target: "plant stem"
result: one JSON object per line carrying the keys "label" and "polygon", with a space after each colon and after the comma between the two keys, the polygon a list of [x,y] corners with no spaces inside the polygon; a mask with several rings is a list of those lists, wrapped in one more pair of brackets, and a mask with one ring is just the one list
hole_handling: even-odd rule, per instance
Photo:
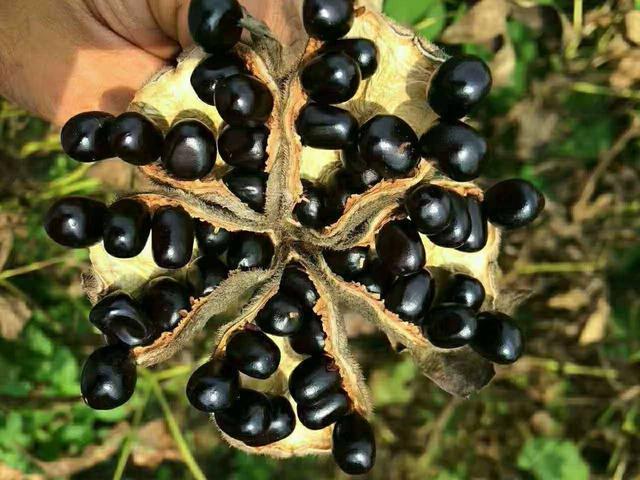
{"label": "plant stem", "polygon": [[530,264],[519,265],[514,268],[516,272],[521,275],[532,275],[544,273],[575,273],[584,272],[591,273],[602,269],[606,266],[604,261],[597,261],[595,262],[554,262]]}
{"label": "plant stem", "polygon": [[76,258],[71,254],[68,254],[50,259],[34,262],[30,264],[12,269],[6,270],[0,272],[0,280],[5,280],[17,276],[44,269],[54,265],[67,262]]}

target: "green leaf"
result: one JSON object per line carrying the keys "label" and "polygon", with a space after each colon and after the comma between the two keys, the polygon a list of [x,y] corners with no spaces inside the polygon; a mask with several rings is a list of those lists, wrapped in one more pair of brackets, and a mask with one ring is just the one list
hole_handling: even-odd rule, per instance
{"label": "green leaf", "polygon": [[413,393],[408,384],[417,376],[418,372],[416,365],[409,358],[402,361],[391,365],[384,369],[376,370],[371,377],[371,389],[374,401],[377,407],[393,404],[400,404],[408,402],[413,397]]}
{"label": "green leaf", "polygon": [[383,9],[384,13],[400,23],[413,26],[419,34],[430,40],[434,39],[438,36],[445,26],[446,22],[446,10],[442,1],[440,0],[409,1],[405,0],[385,0]]}
{"label": "green leaf", "polygon": [[535,479],[540,480],[589,480],[589,467],[582,458],[576,445],[570,441],[546,438],[532,438],[526,442],[518,457],[518,467],[532,474]]}

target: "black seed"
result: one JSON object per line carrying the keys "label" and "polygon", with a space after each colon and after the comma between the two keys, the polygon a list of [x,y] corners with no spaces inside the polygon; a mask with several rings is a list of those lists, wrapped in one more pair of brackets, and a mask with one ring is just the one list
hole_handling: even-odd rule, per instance
{"label": "black seed", "polygon": [[324,258],[332,271],[346,280],[353,280],[359,275],[365,272],[366,268],[366,262],[369,251],[368,247],[354,247],[348,250],[330,250],[324,252]]}
{"label": "black seed", "polygon": [[50,238],[59,244],[71,248],[81,248],[90,246],[102,240],[104,223],[107,215],[107,208],[103,203],[86,197],[70,197],[60,198],[49,208],[44,221],[44,227]]}
{"label": "black seed", "polygon": [[471,223],[471,232],[469,236],[461,247],[457,249],[464,252],[479,252],[485,247],[488,241],[488,227],[486,215],[479,200],[477,198],[469,196],[467,199],[468,210]]}
{"label": "black seed", "polygon": [[127,112],[118,116],[111,124],[109,131],[109,141],[113,156],[119,157],[126,162],[137,166],[146,165],[155,161],[160,157],[163,148],[164,138],[161,130],[149,119],[140,113],[134,112]]}
{"label": "black seed", "polygon": [[339,150],[347,147],[357,139],[358,123],[354,116],[347,111],[331,105],[321,105],[314,103],[309,103],[302,108],[296,121],[296,129],[303,145],[318,149]]}
{"label": "black seed", "polygon": [[337,421],[334,428],[332,436],[332,450],[333,458],[341,469],[346,473],[350,475],[359,475],[364,474],[371,470],[375,464],[376,454],[376,447],[374,433],[368,421],[359,414],[354,412],[344,416]]}
{"label": "black seed", "polygon": [[344,39],[326,43],[320,48],[319,53],[332,52],[342,52],[350,56],[359,66],[363,80],[372,76],[376,71],[378,67],[378,62],[379,52],[374,42],[368,39],[362,38],[356,38],[352,39]]}
{"label": "black seed", "polygon": [[426,261],[426,253],[419,232],[410,220],[406,219],[389,222],[382,227],[376,236],[376,251],[378,256],[387,269],[393,274],[402,276],[418,272],[422,269]]}
{"label": "black seed", "polygon": [[284,270],[280,285],[281,291],[296,299],[305,307],[312,310],[319,298],[318,293],[313,283],[307,274],[299,268],[295,266],[289,266]]}
{"label": "black seed", "polygon": [[255,323],[266,333],[278,336],[287,336],[299,331],[303,323],[303,308],[297,300],[282,293],[278,293],[269,300],[258,314],[256,318]]}
{"label": "black seed", "polygon": [[394,277],[382,263],[380,259],[376,257],[367,259],[366,268],[364,272],[356,277],[355,281],[365,287],[369,293],[377,294],[381,297],[384,297],[390,287]]}
{"label": "black seed", "polygon": [[266,123],[270,116],[274,105],[273,95],[264,83],[254,76],[243,74],[236,74],[219,81],[216,87],[215,96],[215,101],[219,114],[227,124],[235,126],[257,126]]}
{"label": "black seed", "polygon": [[418,143],[418,137],[409,124],[397,116],[391,115],[377,115],[365,123],[360,129],[358,136],[358,146],[361,157],[369,164],[386,177],[396,177],[408,174],[418,165],[420,158]]}
{"label": "black seed", "polygon": [[178,325],[182,318],[179,311],[189,311],[191,307],[189,299],[189,293],[186,287],[173,278],[164,276],[153,279],[145,286],[140,300],[143,308],[152,322],[162,331],[171,331]]}
{"label": "black seed", "polygon": [[361,83],[361,74],[357,63],[347,54],[339,52],[331,52],[317,55],[313,58],[301,69],[301,84],[304,91],[312,100],[322,104],[337,104],[345,102],[354,97]]}
{"label": "black seed", "polygon": [[247,270],[255,268],[269,268],[274,251],[273,244],[268,236],[249,232],[240,232],[232,234],[232,240],[227,255],[227,265],[231,271],[238,269],[243,270]]}
{"label": "black seed", "polygon": [[452,120],[461,118],[469,114],[490,91],[492,83],[490,70],[480,58],[473,56],[452,57],[443,64],[432,78],[428,93],[429,106],[441,117]]}
{"label": "black seed", "polygon": [[147,242],[151,228],[151,213],[145,204],[133,198],[125,198],[114,203],[109,207],[104,229],[104,248],[111,255],[118,258],[132,258],[141,253]]}
{"label": "black seed", "polygon": [[472,225],[466,199],[454,191],[450,191],[449,194],[452,204],[452,218],[450,224],[441,232],[435,235],[431,235],[428,237],[431,242],[438,246],[448,248],[457,248],[462,246],[471,233]]}
{"label": "black seed", "polygon": [[399,277],[392,285],[385,298],[385,304],[386,308],[400,316],[403,320],[417,324],[427,311],[432,303],[435,292],[435,284],[429,272],[425,270],[405,277]]}
{"label": "black seed", "polygon": [[251,377],[261,379],[265,379],[271,376],[277,369],[279,365],[281,356],[278,346],[266,335],[260,331],[252,330],[244,330],[234,334],[229,341],[226,348],[227,360],[241,372]]}
{"label": "black seed", "polygon": [[268,397],[263,393],[254,390],[244,389],[240,389],[238,397],[233,402],[231,407],[215,413],[215,419],[220,429],[232,438],[246,442],[249,442],[258,438],[266,433],[269,427],[271,420],[271,404]]}
{"label": "black seed", "polygon": [[303,194],[299,202],[294,209],[294,214],[300,223],[305,226],[312,228],[321,228],[327,224],[327,216],[326,207],[327,197],[325,191],[308,180],[302,179],[303,190]]}
{"label": "black seed", "polygon": [[481,282],[475,278],[464,274],[456,274],[450,279],[441,299],[443,303],[454,303],[466,306],[476,311],[480,309],[485,299],[485,289]]}
{"label": "black seed", "polygon": [[353,145],[342,150],[341,154],[341,158],[343,165],[350,175],[349,183],[354,191],[358,193],[363,193],[378,183],[383,179],[382,175],[374,168],[367,164],[362,158],[359,153],[357,145]]}
{"label": "black seed", "polygon": [[325,41],[338,39],[346,35],[352,27],[354,18],[354,4],[353,0],[305,0],[303,4],[303,21],[305,29],[309,36]]}
{"label": "black seed", "polygon": [[81,391],[83,399],[87,405],[96,410],[108,410],[116,408],[127,402],[134,393],[137,379],[137,375],[135,363],[126,347],[119,345],[109,345],[95,350],[88,358],[83,367],[81,375]]}
{"label": "black seed", "polygon": [[293,399],[299,404],[308,404],[316,401],[330,393],[338,390],[341,385],[341,377],[334,361],[330,358],[326,356],[314,356],[306,359],[299,364],[291,373],[289,379],[289,390]]}
{"label": "black seed", "polygon": [[218,145],[221,157],[228,165],[253,170],[264,170],[268,156],[267,149],[269,134],[269,130],[266,126],[250,127],[237,127],[227,126],[222,132],[218,141]]}
{"label": "black seed", "polygon": [[232,53],[219,53],[205,58],[195,69],[191,77],[191,85],[200,99],[204,102],[210,105],[215,105],[215,91],[218,81],[233,75],[242,73],[246,73],[246,65],[238,56]]}
{"label": "black seed", "polygon": [[266,187],[268,175],[265,173],[242,169],[232,169],[222,179],[229,190],[252,209],[258,212],[263,212],[266,200]]}
{"label": "black seed", "polygon": [[153,256],[156,264],[162,268],[171,269],[176,269],[181,268],[188,264],[192,256],[194,237],[194,222],[186,211],[180,207],[166,206],[160,208],[154,213],[152,223],[152,244]]}
{"label": "black seed", "polygon": [[205,255],[198,258],[189,266],[187,273],[187,280],[191,288],[192,295],[197,298],[208,295],[214,291],[222,281],[228,277],[228,269],[224,263],[218,258],[214,256]]}
{"label": "black seed", "polygon": [[195,225],[195,233],[199,250],[204,254],[213,256],[221,254],[227,249],[232,239],[232,235],[229,231],[200,220],[196,220]]}
{"label": "black seed", "polygon": [[233,403],[239,395],[240,382],[238,372],[225,361],[220,359],[215,359],[207,362],[194,371],[189,379],[186,388],[186,394],[188,399],[192,406],[201,411],[211,413],[232,407]]}
{"label": "black seed", "polygon": [[303,324],[299,331],[295,333],[289,338],[292,349],[296,352],[302,355],[317,355],[323,353],[325,346],[325,341],[327,336],[324,331],[321,319],[311,311],[305,312]]}
{"label": "black seed", "polygon": [[485,192],[483,208],[487,215],[490,222],[501,228],[509,229],[520,228],[534,221],[545,207],[545,198],[531,183],[520,179],[509,179],[498,183]]}
{"label": "black seed", "polygon": [[463,305],[450,303],[446,303],[437,306],[429,311],[426,316],[423,323],[422,328],[423,335],[436,347],[448,349],[461,347],[468,344],[475,334],[477,329],[476,315],[473,309]]}
{"label": "black seed", "polygon": [[360,193],[355,189],[353,178],[350,172],[342,168],[339,168],[331,173],[326,180],[325,186],[327,205],[326,213],[327,217],[327,223],[331,224],[337,221],[343,215],[348,200],[351,196]]}
{"label": "black seed", "polygon": [[262,435],[254,439],[244,441],[248,445],[254,447],[262,446],[272,444],[289,436],[294,431],[296,424],[296,417],[290,402],[285,397],[279,396],[269,397],[270,405],[270,422],[267,431]]}
{"label": "black seed", "polygon": [[66,154],[77,161],[84,162],[93,162],[112,157],[113,153],[110,148],[108,139],[110,126],[114,117],[110,113],[93,111],[78,114],[67,121],[61,132],[61,141],[62,147]]}
{"label": "black seed", "polygon": [[447,190],[437,185],[433,185],[425,183],[415,189],[405,197],[404,203],[405,209],[413,222],[420,232],[429,235],[439,234],[445,230],[450,224],[452,220],[453,212],[452,202],[450,194]]}
{"label": "black seed", "polygon": [[510,364],[515,362],[522,355],[524,347],[524,340],[521,331],[514,322],[512,318],[505,314],[498,312],[481,312],[477,318],[477,331],[475,336],[471,343],[472,348],[485,358],[495,363],[502,364]]}
{"label": "black seed", "polygon": [[89,316],[90,322],[109,338],[116,339],[121,343],[129,347],[134,347],[151,343],[156,336],[156,330],[139,303],[134,300],[130,295],[122,291],[116,291],[106,296],[93,307]]}
{"label": "black seed", "polygon": [[297,410],[298,418],[305,427],[311,430],[320,430],[333,424],[340,418],[349,412],[350,406],[349,399],[344,391],[330,393],[325,396],[320,397],[316,402],[308,404],[297,404]]}
{"label": "black seed", "polygon": [[243,12],[238,0],[192,0],[189,10],[188,18],[189,30],[194,41],[209,53],[219,53],[231,49],[240,39],[243,27],[239,24],[243,17]]}
{"label": "black seed", "polygon": [[167,135],[162,156],[162,163],[165,169],[173,176],[181,180],[193,180],[205,178],[214,167],[217,153],[215,135],[207,126],[197,120],[181,120],[173,126]]}
{"label": "black seed", "polygon": [[445,121],[441,120],[429,129],[420,139],[420,147],[422,156],[427,159],[432,159],[436,161],[438,169],[452,179],[459,181],[469,181],[478,177],[484,165],[487,146],[485,139],[473,128],[459,121]]}

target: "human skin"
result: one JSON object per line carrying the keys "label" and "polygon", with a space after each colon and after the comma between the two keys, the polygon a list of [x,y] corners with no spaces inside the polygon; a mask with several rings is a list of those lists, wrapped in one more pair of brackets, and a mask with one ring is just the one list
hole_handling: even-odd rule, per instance
{"label": "human skin", "polygon": [[[84,111],[99,110],[117,114],[125,110],[135,92],[159,70],[172,64],[179,52],[192,43],[187,24],[189,0],[0,0],[0,95],[41,117],[58,125],[64,124],[71,116]],[[284,44],[290,43],[299,23],[298,0],[239,0],[251,15],[265,22]]]}

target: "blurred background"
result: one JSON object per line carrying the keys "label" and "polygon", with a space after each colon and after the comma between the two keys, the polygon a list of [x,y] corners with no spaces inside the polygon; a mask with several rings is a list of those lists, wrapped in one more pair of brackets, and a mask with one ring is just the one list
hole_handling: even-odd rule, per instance
{"label": "blurred background", "polygon": [[[418,373],[409,359],[393,354],[380,334],[364,334],[351,341],[374,395],[378,462],[370,479],[518,479],[563,480],[640,478],[640,89],[640,1],[552,0],[385,0],[385,12],[443,46],[449,54],[464,52],[480,55],[490,63],[495,81],[494,93],[471,122],[486,134],[492,147],[490,165],[480,184],[487,186],[497,179],[518,176],[534,182],[547,195],[547,209],[535,227],[507,234],[502,257],[503,285],[523,300],[515,316],[529,339],[525,357],[513,367],[500,368],[493,384],[469,400],[457,400],[445,394]],[[0,479],[198,479],[198,467],[209,479],[342,478],[330,457],[280,461],[248,456],[223,444],[212,425],[187,404],[183,391],[189,374],[208,348],[204,334],[193,348],[141,376],[135,397],[122,408],[106,412],[91,411],[79,399],[79,370],[85,358],[102,341],[87,321],[90,305],[81,292],[79,278],[88,261],[86,251],[66,251],[47,240],[40,221],[52,199],[73,193],[108,199],[135,186],[137,178],[124,162],[79,165],[60,152],[58,131],[0,99]]]}

